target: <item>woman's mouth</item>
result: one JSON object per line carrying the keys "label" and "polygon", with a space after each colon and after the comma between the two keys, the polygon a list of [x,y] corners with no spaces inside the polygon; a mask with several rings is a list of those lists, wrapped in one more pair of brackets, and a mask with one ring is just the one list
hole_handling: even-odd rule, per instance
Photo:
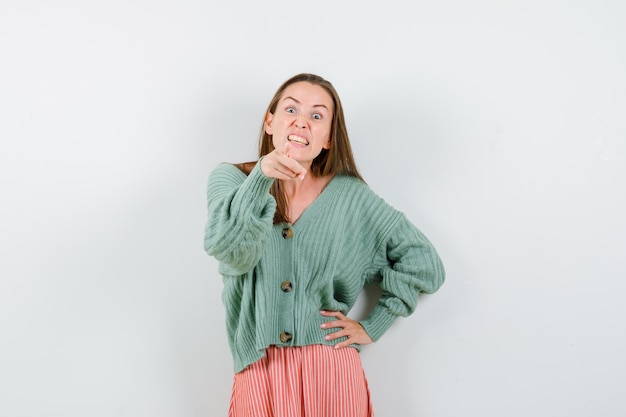
{"label": "woman's mouth", "polygon": [[297,135],[289,135],[287,139],[291,142],[292,142],[304,145],[308,145],[309,143],[306,139]]}

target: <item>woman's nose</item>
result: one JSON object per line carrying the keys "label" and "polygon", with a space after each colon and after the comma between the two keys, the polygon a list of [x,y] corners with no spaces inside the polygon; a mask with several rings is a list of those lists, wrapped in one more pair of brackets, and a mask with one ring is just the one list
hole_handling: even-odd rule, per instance
{"label": "woman's nose", "polygon": [[306,126],[306,121],[301,117],[297,117],[295,121],[295,125],[300,128],[305,128]]}

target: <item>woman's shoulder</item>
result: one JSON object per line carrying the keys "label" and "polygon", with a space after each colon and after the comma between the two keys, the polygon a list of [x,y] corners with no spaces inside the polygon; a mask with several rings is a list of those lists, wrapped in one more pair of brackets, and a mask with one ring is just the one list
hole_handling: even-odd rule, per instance
{"label": "woman's shoulder", "polygon": [[336,178],[350,194],[354,197],[359,196],[362,198],[370,199],[378,201],[383,201],[383,199],[363,180],[359,177],[341,174],[336,176]]}
{"label": "woman's shoulder", "polygon": [[393,213],[398,211],[390,205],[363,180],[358,177],[345,175],[339,175],[334,179],[340,183],[340,195],[349,201],[353,208],[359,212],[363,213],[367,212],[380,214],[384,212]]}
{"label": "woman's shoulder", "polygon": [[395,226],[404,215],[388,203],[366,183],[358,177],[341,175],[335,178],[341,185],[338,189],[336,204],[340,211],[349,215],[339,217],[344,221],[350,223],[352,230],[368,234],[368,236],[377,236],[376,241],[378,242],[386,236]]}
{"label": "woman's shoulder", "polygon": [[348,187],[357,190],[365,191],[369,190],[369,186],[365,182],[365,181],[358,177],[352,175],[348,175],[341,173],[336,174],[333,180],[339,183],[345,187]]}

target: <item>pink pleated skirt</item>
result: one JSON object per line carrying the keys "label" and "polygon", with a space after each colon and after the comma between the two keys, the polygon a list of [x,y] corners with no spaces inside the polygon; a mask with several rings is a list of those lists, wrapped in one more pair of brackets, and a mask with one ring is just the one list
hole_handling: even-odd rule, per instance
{"label": "pink pleated skirt", "polygon": [[264,357],[235,375],[229,412],[229,417],[373,417],[369,388],[367,382],[358,351],[351,347],[339,349],[323,345],[311,345],[299,347],[283,347],[269,346]]}

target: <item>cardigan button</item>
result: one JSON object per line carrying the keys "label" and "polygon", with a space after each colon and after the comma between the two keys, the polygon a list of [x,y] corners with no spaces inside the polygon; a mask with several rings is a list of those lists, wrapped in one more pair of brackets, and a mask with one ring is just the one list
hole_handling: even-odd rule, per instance
{"label": "cardigan button", "polygon": [[290,341],[291,340],[293,336],[290,333],[286,332],[282,332],[280,335],[280,339],[282,343],[286,343]]}
{"label": "cardigan button", "polygon": [[288,292],[292,291],[293,287],[293,286],[292,282],[288,281],[285,281],[281,283],[281,290],[284,292]]}
{"label": "cardigan button", "polygon": [[287,227],[282,230],[282,237],[286,239],[288,239],[292,238],[293,234],[293,230],[291,228]]}

